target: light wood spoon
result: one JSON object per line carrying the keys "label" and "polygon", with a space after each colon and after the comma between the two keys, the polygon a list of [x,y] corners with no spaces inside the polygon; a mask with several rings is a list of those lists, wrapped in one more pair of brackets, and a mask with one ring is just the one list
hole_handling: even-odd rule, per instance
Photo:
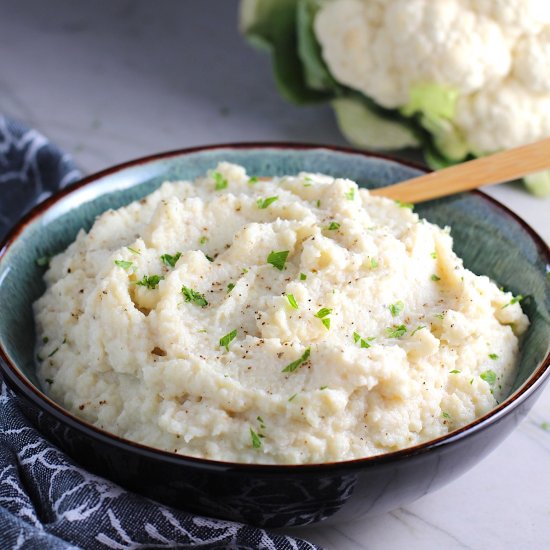
{"label": "light wood spoon", "polygon": [[500,183],[523,177],[535,172],[550,168],[550,138],[527,145],[497,153],[420,176],[409,180],[370,191],[371,195],[376,195],[406,202],[417,203],[477,188],[482,186]]}

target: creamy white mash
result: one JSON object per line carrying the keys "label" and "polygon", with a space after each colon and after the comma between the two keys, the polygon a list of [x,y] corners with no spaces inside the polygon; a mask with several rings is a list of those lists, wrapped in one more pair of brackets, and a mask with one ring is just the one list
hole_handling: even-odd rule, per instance
{"label": "creamy white mash", "polygon": [[101,428],[140,443],[186,455],[241,462],[284,463],[316,463],[356,458],[393,451],[444,435],[492,409],[507,392],[514,376],[519,337],[529,325],[516,298],[500,289],[486,277],[473,275],[453,252],[450,232],[422,220],[406,205],[374,197],[351,181],[308,172],[261,182],[249,176],[241,166],[223,163],[198,181],[166,183],[143,200],[101,215],[87,234],[83,230],[66,251],[53,258],[45,277],[48,291],[35,303],[40,378],[47,393],[70,411]]}

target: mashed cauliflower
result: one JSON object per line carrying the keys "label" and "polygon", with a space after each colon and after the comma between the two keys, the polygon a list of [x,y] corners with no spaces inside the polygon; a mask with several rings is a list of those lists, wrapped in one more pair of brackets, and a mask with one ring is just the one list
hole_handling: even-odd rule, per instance
{"label": "mashed cauliflower", "polygon": [[508,392],[515,373],[519,337],[529,325],[516,298],[500,289],[486,277],[473,275],[453,252],[450,232],[422,220],[406,205],[373,196],[350,180],[307,173],[260,182],[238,165],[223,163],[198,181],[166,183],[143,200],[101,215],[87,234],[83,230],[66,251],[53,258],[45,277],[48,291],[35,303],[39,372],[45,391],[70,411],[94,425],[131,440],[184,455],[242,462],[273,463],[316,463],[358,458],[401,449],[445,434],[474,420],[494,407]]}

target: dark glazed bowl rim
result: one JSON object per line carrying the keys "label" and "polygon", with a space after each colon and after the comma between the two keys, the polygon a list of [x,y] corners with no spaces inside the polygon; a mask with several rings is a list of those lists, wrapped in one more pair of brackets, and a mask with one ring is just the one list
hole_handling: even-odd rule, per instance
{"label": "dark glazed bowl rim", "polygon": [[[516,408],[550,376],[550,350],[541,363],[518,390],[489,412],[463,427],[438,438],[400,450],[367,457],[337,462],[294,464],[268,464],[240,463],[187,456],[154,448],[119,437],[84,421],[63,408],[44,394],[26,378],[12,362],[0,343],[0,372],[28,399],[41,409],[54,416],[57,420],[85,433],[89,437],[111,444],[123,450],[175,465],[198,467],[204,470],[233,471],[243,473],[255,471],[276,474],[316,474],[329,470],[351,470],[398,461],[429,452],[436,448],[446,447],[478,431],[482,431]],[[315,150],[319,149],[386,160],[425,172],[430,171],[417,163],[402,160],[379,153],[329,145],[291,142],[239,142],[199,146],[159,153],[122,163],[88,176],[55,194],[36,206],[15,225],[0,244],[0,265],[8,250],[29,224],[63,198],[98,180],[131,167],[135,167],[155,161],[207,151],[225,149],[245,149]],[[550,249],[539,235],[519,216],[496,200],[482,192],[475,190],[468,192],[496,207],[519,223],[530,236],[539,252],[550,266]]]}

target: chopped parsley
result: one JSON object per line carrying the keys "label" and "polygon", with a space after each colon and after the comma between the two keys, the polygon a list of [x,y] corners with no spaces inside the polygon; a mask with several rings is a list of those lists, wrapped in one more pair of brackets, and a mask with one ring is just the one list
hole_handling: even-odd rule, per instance
{"label": "chopped parsley", "polygon": [[402,324],[400,325],[386,328],[387,333],[389,338],[399,338],[406,334],[407,330],[406,326]]}
{"label": "chopped parsley", "polygon": [[257,421],[259,422],[260,426],[261,429],[265,429],[265,423],[262,417],[261,416],[257,416]]}
{"label": "chopped parsley", "polygon": [[47,354],[47,358],[50,358],[54,356],[59,350],[59,346],[57,347],[48,355]]}
{"label": "chopped parsley", "polygon": [[206,258],[209,262],[214,262],[214,259],[210,256],[206,254],[204,254]]}
{"label": "chopped parsley", "polygon": [[296,393],[294,394],[288,398],[288,402],[289,402],[293,401],[298,394]]}
{"label": "chopped parsley", "polygon": [[278,200],[279,196],[274,196],[264,199],[260,198],[256,200],[257,206],[261,209],[265,209],[268,207],[273,203]]}
{"label": "chopped parsley", "polygon": [[160,281],[164,279],[164,276],[154,275],[148,276],[146,275],[145,274],[141,280],[136,282],[137,285],[146,287],[149,289],[155,289],[158,285]]}
{"label": "chopped parsley", "polygon": [[426,328],[425,325],[419,325],[419,326],[415,328],[411,334],[412,337],[417,332],[422,329]]}
{"label": "chopped parsley", "polygon": [[525,297],[520,294],[511,299],[511,301],[503,306],[502,307],[503,310],[505,308],[516,303],[518,303],[524,299],[524,298]]}
{"label": "chopped parsley", "polygon": [[249,178],[248,183],[249,185],[253,185],[257,183],[259,180],[260,179],[256,176],[253,176]]}
{"label": "chopped parsley", "polygon": [[329,386],[326,385],[322,386],[318,389],[323,390],[324,390],[328,388],[328,387]]}
{"label": "chopped parsley", "polygon": [[44,256],[37,258],[35,261],[36,265],[40,267],[48,267],[51,257],[49,256]]}
{"label": "chopped parsley", "polygon": [[371,258],[370,261],[370,267],[374,269],[374,268],[378,267],[379,263],[378,262],[375,258]]}
{"label": "chopped parsley", "polygon": [[462,371],[455,369],[454,369],[450,371],[449,370],[450,374],[458,374]]}
{"label": "chopped parsley", "polygon": [[253,448],[257,449],[261,447],[262,446],[262,442],[259,435],[250,427],[250,433],[252,445]]}
{"label": "chopped parsley", "polygon": [[351,201],[354,200],[355,194],[355,190],[354,188],[350,188],[350,190],[344,194],[345,198]]}
{"label": "chopped parsley", "polygon": [[233,289],[235,286],[235,284],[231,282],[227,286],[227,293],[230,293]]}
{"label": "chopped parsley", "polygon": [[122,260],[115,260],[114,263],[118,266],[125,270],[127,270],[131,268],[134,262]]}
{"label": "chopped parsley", "polygon": [[320,319],[327,330],[329,330],[331,322],[329,317],[328,316],[332,311],[332,309],[328,308],[321,308],[314,316]]}
{"label": "chopped parsley", "polygon": [[228,181],[222,174],[218,172],[214,172],[212,175],[213,179],[214,177],[215,185],[215,190],[217,191],[222,190],[228,187]]}
{"label": "chopped parsley", "polygon": [[322,207],[321,206],[321,201],[319,198],[316,202],[317,209],[318,208]]}
{"label": "chopped parsley", "polygon": [[287,257],[288,257],[289,251],[271,251],[267,258],[267,263],[271,264],[276,268],[281,271],[284,269]]}
{"label": "chopped parsley", "polygon": [[445,316],[445,312],[442,313],[438,314],[435,315],[436,318],[443,320]]}
{"label": "chopped parsley", "polygon": [[54,380],[50,378],[46,378],[45,381],[47,383],[51,385],[52,383],[53,385]]}
{"label": "chopped parsley", "polygon": [[168,254],[164,254],[160,257],[162,262],[167,266],[172,268],[174,267],[181,256],[182,252],[177,252],[176,254],[172,255]]}
{"label": "chopped parsley", "polygon": [[48,343],[49,339],[47,336],[44,336],[42,340],[42,341],[44,344]]}
{"label": "chopped parsley", "polygon": [[546,431],[549,431],[550,429],[550,424],[546,421],[542,421],[540,425],[540,428]]}
{"label": "chopped parsley", "polygon": [[185,298],[185,302],[191,302],[201,307],[207,307],[208,303],[204,295],[194,290],[183,285],[181,289],[182,294]]}
{"label": "chopped parsley", "polygon": [[208,237],[203,235],[203,236],[200,237],[199,242],[200,245],[204,245],[208,240]]}
{"label": "chopped parsley", "polygon": [[496,360],[500,357],[495,353],[490,353],[488,356],[489,358],[493,360]]}
{"label": "chopped parsley", "polygon": [[293,294],[287,294],[286,296],[289,303],[291,307],[295,309],[299,309],[299,307]]}
{"label": "chopped parsley", "polygon": [[485,371],[480,374],[480,378],[486,382],[490,385],[491,385],[495,384],[496,380],[496,374],[495,372],[491,370],[486,370],[488,371]]}
{"label": "chopped parsley", "polygon": [[308,347],[300,357],[296,360],[288,364],[282,371],[283,372],[293,372],[296,370],[304,363],[309,359],[311,351],[309,347]]}
{"label": "chopped parsley", "polygon": [[442,413],[442,417],[448,419],[452,418],[451,417],[448,412],[443,411]]}
{"label": "chopped parsley", "polygon": [[142,253],[140,251],[129,246],[126,248],[133,253],[138,255]]}
{"label": "chopped parsley", "polygon": [[434,251],[430,253],[430,255],[433,259],[437,259],[438,256],[436,251]]}
{"label": "chopped parsley", "polygon": [[404,303],[402,301],[398,301],[394,304],[390,304],[388,307],[393,318],[397,316],[403,311],[404,307]]}
{"label": "chopped parsley", "polygon": [[441,280],[441,279],[438,275],[434,274],[431,275],[431,280],[436,282]]}
{"label": "chopped parsley", "polygon": [[307,279],[307,275],[302,272],[299,277],[301,281],[303,281]]}
{"label": "chopped parsley", "polygon": [[325,229],[332,230],[338,230],[340,227],[340,223],[333,221],[327,226],[327,228]]}
{"label": "chopped parsley", "polygon": [[229,346],[230,342],[236,338],[237,334],[237,330],[235,328],[234,330],[222,337],[219,341],[219,345],[226,348],[226,351],[229,351]]}
{"label": "chopped parsley", "polygon": [[353,334],[354,343],[360,343],[360,347],[363,348],[367,348],[371,347],[369,342],[373,341],[376,337],[370,337],[366,339],[362,338],[359,333],[355,332]]}
{"label": "chopped parsley", "polygon": [[401,208],[405,208],[413,210],[414,209],[414,205],[413,203],[403,202],[399,200],[395,200],[396,204]]}

